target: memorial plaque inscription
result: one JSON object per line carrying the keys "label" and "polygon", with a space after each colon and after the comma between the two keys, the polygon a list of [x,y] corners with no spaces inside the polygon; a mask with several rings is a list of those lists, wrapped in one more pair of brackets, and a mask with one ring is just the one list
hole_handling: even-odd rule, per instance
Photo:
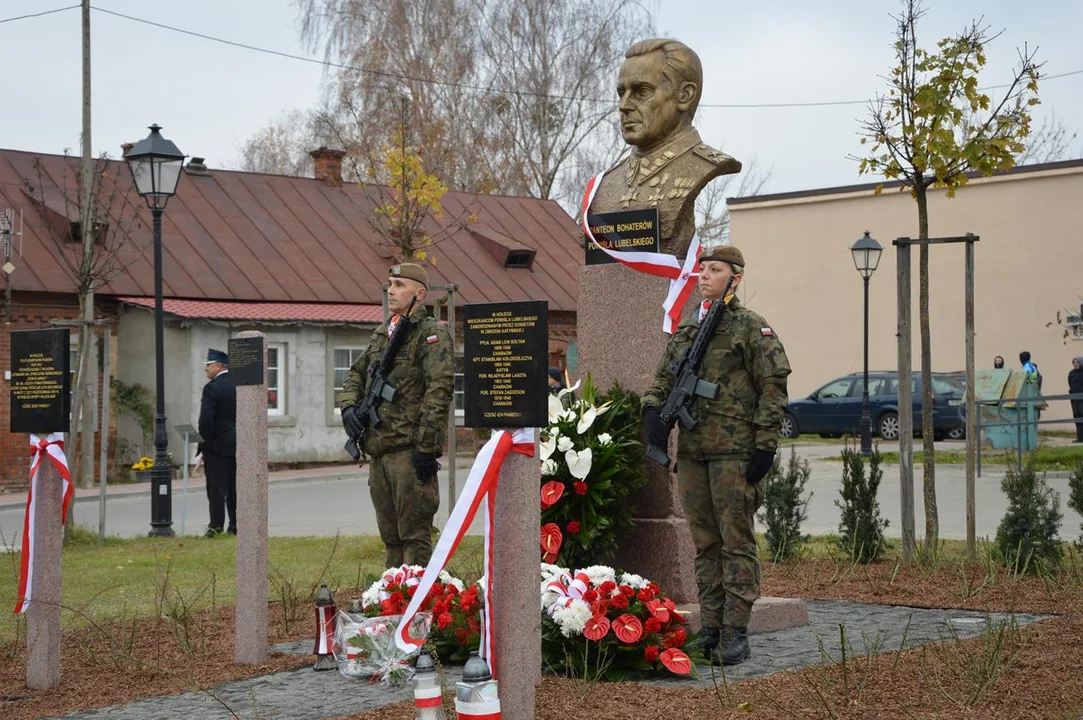
{"label": "memorial plaque inscription", "polygon": [[266,383],[264,360],[264,346],[262,337],[246,337],[228,339],[229,372],[235,386],[260,385]]}
{"label": "memorial plaque inscription", "polygon": [[11,331],[11,359],[10,401],[11,433],[52,433],[69,431],[71,390],[70,361],[70,333],[68,329]]}
{"label": "memorial plaque inscription", "polygon": [[[588,224],[597,243],[611,250],[622,251],[659,252],[659,214],[656,208],[650,209],[594,214],[588,215]],[[585,238],[586,247],[585,261],[587,265],[614,263],[614,259]]]}
{"label": "memorial plaque inscription", "polygon": [[464,305],[464,347],[465,425],[469,427],[541,427],[547,424],[548,414],[547,370],[548,358],[548,309],[546,300],[520,302]]}

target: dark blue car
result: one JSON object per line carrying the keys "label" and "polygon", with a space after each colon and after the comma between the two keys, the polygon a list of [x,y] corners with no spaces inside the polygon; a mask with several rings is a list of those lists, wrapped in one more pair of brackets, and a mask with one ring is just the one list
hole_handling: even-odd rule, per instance
{"label": "dark blue car", "polygon": [[[854,373],[831,381],[814,392],[808,398],[788,403],[783,419],[781,435],[792,439],[802,433],[813,433],[828,437],[859,433],[862,410],[863,373]],[[932,377],[934,410],[933,419],[936,439],[963,437],[965,430],[965,413],[964,408],[965,384],[956,376],[935,372]],[[893,441],[899,438],[898,378],[896,372],[869,372],[869,403],[874,432],[884,440]],[[920,432],[922,401],[920,372],[915,372],[911,377],[912,405],[915,432]]]}

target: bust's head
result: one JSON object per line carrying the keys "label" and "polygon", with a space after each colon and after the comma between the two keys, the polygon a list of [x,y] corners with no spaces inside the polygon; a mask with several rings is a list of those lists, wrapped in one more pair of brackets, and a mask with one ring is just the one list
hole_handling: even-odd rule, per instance
{"label": "bust's head", "polygon": [[626,59],[618,76],[618,90],[621,127],[625,142],[636,147],[641,152],[649,152],[666,144],[670,139],[690,126],[701,96],[702,68],[699,56],[686,45],[676,40],[664,39],[650,39],[637,42],[625,52]]}

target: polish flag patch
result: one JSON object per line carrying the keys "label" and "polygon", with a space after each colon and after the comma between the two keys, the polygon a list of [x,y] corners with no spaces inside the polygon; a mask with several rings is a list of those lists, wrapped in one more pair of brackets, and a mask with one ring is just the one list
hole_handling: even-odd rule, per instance
{"label": "polish flag patch", "polygon": [[435,335],[431,335],[426,338],[426,342],[430,344],[433,343],[437,342],[438,338],[438,336],[434,334]]}
{"label": "polish flag patch", "polygon": [[772,336],[773,332],[772,328],[768,327],[761,327],[760,331],[762,336]]}

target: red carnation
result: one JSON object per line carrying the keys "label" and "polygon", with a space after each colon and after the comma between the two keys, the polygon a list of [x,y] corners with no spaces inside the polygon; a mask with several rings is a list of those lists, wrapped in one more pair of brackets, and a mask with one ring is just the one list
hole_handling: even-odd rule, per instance
{"label": "red carnation", "polygon": [[573,483],[573,487],[575,494],[580,495],[585,495],[588,491],[588,487],[586,483],[581,481],[577,481]]}
{"label": "red carnation", "polygon": [[440,630],[444,630],[453,623],[453,618],[449,612],[445,612],[441,613],[437,616],[437,625]]}
{"label": "red carnation", "polygon": [[648,588],[642,588],[637,595],[638,599],[644,602],[648,602],[654,599],[655,593]]}
{"label": "red carnation", "polygon": [[567,524],[566,529],[569,534],[576,535],[580,532],[580,525],[579,521],[571,521]]}
{"label": "red carnation", "polygon": [[590,589],[583,593],[582,599],[588,603],[592,603],[598,600],[598,593],[595,589]]}
{"label": "red carnation", "polygon": [[624,609],[628,607],[629,602],[627,596],[622,594],[613,597],[610,602],[613,607],[619,609]]}
{"label": "red carnation", "polygon": [[617,587],[616,582],[609,580],[602,583],[599,589],[600,593],[606,596],[610,595]]}
{"label": "red carnation", "polygon": [[678,628],[673,634],[674,639],[673,646],[676,647],[681,647],[685,644],[686,640],[686,631],[682,628]]}
{"label": "red carnation", "polygon": [[659,658],[660,652],[659,647],[652,645],[645,648],[644,653],[644,660],[648,662],[655,662]]}
{"label": "red carnation", "polygon": [[416,593],[418,585],[413,585],[406,588],[406,594],[409,598],[413,598]]}
{"label": "red carnation", "polygon": [[634,589],[629,586],[625,585],[620,585],[619,589],[622,594],[628,598],[634,597],[635,593]]}
{"label": "red carnation", "polygon": [[658,633],[662,627],[661,621],[652,616],[646,620],[645,627],[647,634],[653,634]]}

